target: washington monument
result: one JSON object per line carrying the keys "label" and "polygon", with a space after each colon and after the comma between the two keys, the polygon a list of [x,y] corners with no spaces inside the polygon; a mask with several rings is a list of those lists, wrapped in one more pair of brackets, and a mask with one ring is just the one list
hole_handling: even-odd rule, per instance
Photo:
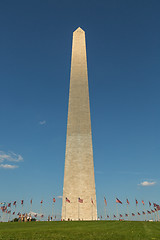
{"label": "washington monument", "polygon": [[62,219],[69,220],[97,220],[97,209],[96,198],[95,185],[94,168],[93,159],[92,136],[91,127],[90,110],[89,97],[88,82],[87,63],[86,50],[85,33],[80,27],[73,32],[71,65],[69,98],[68,113],[67,131],[66,144],[65,163],[64,178],[63,193],[62,212]]}

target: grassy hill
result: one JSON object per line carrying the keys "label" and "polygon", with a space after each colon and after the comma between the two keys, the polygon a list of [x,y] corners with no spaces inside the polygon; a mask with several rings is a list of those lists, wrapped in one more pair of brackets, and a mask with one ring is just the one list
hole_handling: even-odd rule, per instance
{"label": "grassy hill", "polygon": [[108,240],[160,240],[160,222],[131,222],[107,221],[95,221],[91,222],[37,222],[17,223],[19,222],[13,223],[0,223],[0,239],[9,240],[14,240],[12,239],[20,240],[47,239],[60,240],[64,239],[71,240],[73,239],[78,240],[78,239],[85,240],[101,240],[99,239]]}

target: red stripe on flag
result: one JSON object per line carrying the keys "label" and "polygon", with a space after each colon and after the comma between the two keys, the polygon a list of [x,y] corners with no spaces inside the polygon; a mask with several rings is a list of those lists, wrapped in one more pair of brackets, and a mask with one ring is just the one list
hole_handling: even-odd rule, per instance
{"label": "red stripe on flag", "polygon": [[66,202],[70,203],[70,201],[66,196]]}
{"label": "red stripe on flag", "polygon": [[118,203],[122,204],[122,203],[117,197],[116,199],[116,203]]}
{"label": "red stripe on flag", "polygon": [[83,203],[83,199],[79,198],[78,197],[78,202],[81,203]]}

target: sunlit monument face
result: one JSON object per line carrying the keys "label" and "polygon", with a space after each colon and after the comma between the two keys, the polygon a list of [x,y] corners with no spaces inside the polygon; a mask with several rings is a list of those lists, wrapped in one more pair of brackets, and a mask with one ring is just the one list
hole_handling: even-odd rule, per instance
{"label": "sunlit monument face", "polygon": [[62,211],[62,219],[69,220],[97,220],[97,215],[96,197],[95,188],[94,169],[93,160],[92,138],[91,125],[90,113],[89,96],[88,83],[87,62],[86,53],[85,32],[79,27],[73,34],[71,67],[69,99],[68,114],[67,130],[66,145],[65,166],[64,177],[63,196]]}

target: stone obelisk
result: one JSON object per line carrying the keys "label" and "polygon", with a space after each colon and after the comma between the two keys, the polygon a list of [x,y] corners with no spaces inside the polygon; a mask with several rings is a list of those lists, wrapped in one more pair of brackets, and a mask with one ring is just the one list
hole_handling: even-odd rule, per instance
{"label": "stone obelisk", "polygon": [[86,50],[85,33],[80,27],[73,33],[71,66],[69,99],[68,114],[67,130],[66,145],[65,164],[64,179],[63,194],[62,211],[62,219],[69,220],[97,220],[97,212],[96,195],[95,188],[94,167],[93,160],[92,137],[91,127],[90,110],[89,97],[88,82],[87,63]]}

